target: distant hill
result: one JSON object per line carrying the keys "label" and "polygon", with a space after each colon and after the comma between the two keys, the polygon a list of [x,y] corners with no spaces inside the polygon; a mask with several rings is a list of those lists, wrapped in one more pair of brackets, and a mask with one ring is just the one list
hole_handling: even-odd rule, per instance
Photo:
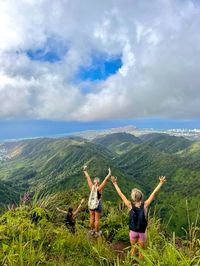
{"label": "distant hill", "polygon": [[174,173],[179,165],[179,158],[178,158],[167,153],[161,151],[147,144],[141,144],[127,152],[127,153],[116,158],[116,162],[119,167],[125,171],[128,175],[132,176],[140,181],[142,185],[148,187],[152,185],[151,182],[154,177],[161,175],[165,175],[171,178],[172,173]]}
{"label": "distant hill", "polygon": [[116,154],[121,154],[126,152],[133,148],[134,146],[141,143],[141,142],[140,138],[134,136],[134,135],[127,133],[115,133],[104,136],[98,137],[93,140],[94,142],[95,143],[99,144],[105,147],[113,152],[118,153]]}
{"label": "distant hill", "polygon": [[198,169],[199,169],[200,163],[200,142],[194,142],[194,143],[185,149],[179,152],[179,156],[183,159],[188,166],[189,168]]}
{"label": "distant hill", "polygon": [[190,140],[186,139],[182,137],[171,136],[167,134],[151,133],[153,134],[150,134],[144,135],[140,137],[142,141],[149,144],[149,145],[162,151],[165,151],[169,153],[175,153],[187,148],[192,145],[193,142]]}
{"label": "distant hill", "polygon": [[199,160],[198,159],[200,160],[200,142],[193,142],[192,144],[185,149],[180,152],[180,155],[185,157],[189,158],[189,157],[195,160]]}

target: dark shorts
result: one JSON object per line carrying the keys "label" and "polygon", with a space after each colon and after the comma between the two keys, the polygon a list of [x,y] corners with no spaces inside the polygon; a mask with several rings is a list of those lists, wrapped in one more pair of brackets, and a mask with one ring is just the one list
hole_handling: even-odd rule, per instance
{"label": "dark shorts", "polygon": [[100,213],[102,212],[102,204],[101,200],[99,200],[99,204],[97,208],[95,209],[90,209],[90,211],[94,211]]}

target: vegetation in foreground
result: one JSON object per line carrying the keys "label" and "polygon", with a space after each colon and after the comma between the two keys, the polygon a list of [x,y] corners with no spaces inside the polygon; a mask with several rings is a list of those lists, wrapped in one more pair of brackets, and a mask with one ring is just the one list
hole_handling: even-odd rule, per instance
{"label": "vegetation in foreground", "polygon": [[[105,205],[104,216],[102,220],[102,226],[103,236],[96,239],[92,238],[88,235],[88,217],[86,205],[79,215],[77,222],[77,231],[74,236],[67,230],[64,224],[64,216],[56,212],[56,207],[59,206],[69,207],[70,202],[74,201],[74,206],[79,202],[80,196],[76,193],[70,192],[67,196],[59,193],[54,195],[41,197],[38,199],[33,199],[31,204],[22,204],[15,208],[10,209],[3,214],[0,219],[0,236],[1,240],[0,249],[0,260],[3,265],[15,266],[42,265],[68,265],[72,266],[105,265],[124,265],[126,266],[133,265],[129,253],[130,250],[128,237],[127,214],[122,206],[114,207],[108,202]],[[149,219],[148,234],[148,246],[143,252],[145,258],[143,262],[139,262],[137,258],[134,258],[138,265],[178,265],[183,266],[200,264],[200,241],[199,236],[200,230],[197,226],[197,221],[192,223],[188,215],[189,228],[184,239],[177,238],[175,234],[169,235],[164,234],[164,228],[154,216]],[[37,222],[32,222],[33,214],[37,214],[39,218]],[[115,249],[117,245],[119,250]],[[123,248],[118,247],[123,246]]]}

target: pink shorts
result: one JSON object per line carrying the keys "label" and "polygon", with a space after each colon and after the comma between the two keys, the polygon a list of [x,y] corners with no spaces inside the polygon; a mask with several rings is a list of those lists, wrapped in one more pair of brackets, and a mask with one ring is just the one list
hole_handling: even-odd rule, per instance
{"label": "pink shorts", "polygon": [[130,230],[129,234],[130,238],[130,241],[133,240],[137,239],[141,242],[145,242],[147,238],[146,232],[144,233],[137,232]]}

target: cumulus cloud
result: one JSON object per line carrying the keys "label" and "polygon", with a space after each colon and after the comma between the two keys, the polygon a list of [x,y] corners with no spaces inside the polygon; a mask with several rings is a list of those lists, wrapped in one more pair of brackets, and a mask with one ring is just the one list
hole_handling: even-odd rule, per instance
{"label": "cumulus cloud", "polygon": [[[200,118],[200,37],[199,33],[200,21],[200,4],[193,0],[171,0],[137,1],[128,0],[122,1],[107,0],[97,1],[89,0],[85,1],[79,0],[74,1],[64,0],[51,1],[47,0],[23,0],[19,1],[11,0],[0,0],[0,15],[1,19],[0,28],[0,118],[57,119],[86,121],[90,120],[147,117],[180,118],[186,119],[195,118]],[[106,59],[118,56],[122,61],[122,65],[117,72],[104,80],[86,81],[77,79],[77,74],[80,68],[92,67],[92,59],[96,54],[106,55]],[[86,85],[91,88],[88,93],[83,93],[83,89]],[[34,58],[34,53],[39,55]]]}

